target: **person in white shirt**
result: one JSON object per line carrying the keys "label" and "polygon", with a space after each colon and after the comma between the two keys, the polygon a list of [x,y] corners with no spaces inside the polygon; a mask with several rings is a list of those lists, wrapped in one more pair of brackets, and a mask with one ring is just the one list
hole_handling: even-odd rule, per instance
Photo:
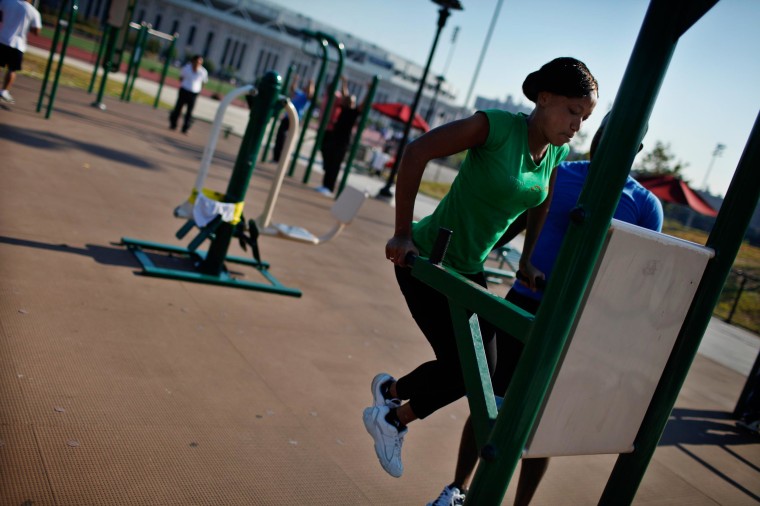
{"label": "person in white shirt", "polygon": [[187,133],[192,123],[192,113],[195,103],[197,97],[201,91],[203,84],[208,81],[208,71],[202,66],[203,58],[199,55],[195,55],[190,61],[182,67],[180,74],[181,82],[178,97],[174,108],[170,115],[170,129],[176,130],[178,121],[184,106],[187,106],[182,129],[182,133]]}
{"label": "person in white shirt", "polygon": [[22,68],[23,55],[27,46],[27,34],[30,30],[34,35],[38,34],[42,25],[39,11],[26,0],[0,0],[0,68],[7,67],[2,89],[0,89],[0,99],[13,104],[14,100],[9,91],[16,77],[16,72]]}

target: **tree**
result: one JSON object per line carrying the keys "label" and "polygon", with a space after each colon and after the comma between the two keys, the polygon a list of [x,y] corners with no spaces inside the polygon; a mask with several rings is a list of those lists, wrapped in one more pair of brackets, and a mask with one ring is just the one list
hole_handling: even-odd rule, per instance
{"label": "tree", "polygon": [[676,161],[675,156],[670,149],[670,144],[665,144],[657,140],[651,151],[645,153],[635,165],[634,168],[637,174],[642,175],[651,176],[672,175],[683,179],[681,172],[688,164],[680,161]]}

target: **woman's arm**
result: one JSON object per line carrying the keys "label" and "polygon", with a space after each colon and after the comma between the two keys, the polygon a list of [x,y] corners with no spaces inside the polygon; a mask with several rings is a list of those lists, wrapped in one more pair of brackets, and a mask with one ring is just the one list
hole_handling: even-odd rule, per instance
{"label": "woman's arm", "polygon": [[524,283],[533,291],[537,290],[536,282],[536,278],[545,279],[544,273],[534,267],[530,260],[536,244],[539,235],[547,216],[551,202],[557,173],[557,169],[555,166],[550,177],[547,197],[539,206],[526,210],[527,222],[526,232],[523,249],[519,265],[519,270],[524,274],[527,279]]}
{"label": "woman's arm", "polygon": [[443,125],[419,137],[406,146],[400,162],[395,194],[396,214],[394,235],[386,244],[386,257],[397,265],[406,266],[405,257],[408,252],[418,253],[411,238],[414,205],[423,173],[428,162],[433,159],[449,156],[483,144],[488,139],[489,125],[486,115],[481,112],[470,117]]}

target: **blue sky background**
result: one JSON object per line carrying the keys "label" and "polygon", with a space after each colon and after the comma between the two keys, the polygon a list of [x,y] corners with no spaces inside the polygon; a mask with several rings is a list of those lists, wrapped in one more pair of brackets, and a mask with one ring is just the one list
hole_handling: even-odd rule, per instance
{"label": "blue sky background", "polygon": [[[727,189],[760,108],[760,0],[721,0],[680,39],[651,117],[645,150],[658,140],[669,144],[676,159],[689,164],[682,174],[694,187],[702,188],[716,143],[726,146],[721,156],[716,159],[707,182],[710,191],[723,195]],[[644,0],[609,1],[605,0],[504,0],[492,38],[470,100],[470,106],[477,95],[503,99],[508,95],[527,103],[521,91],[521,84],[526,75],[557,56],[572,56],[584,61],[600,83],[600,101],[594,114],[583,128],[591,135],[614,100],[649,3]],[[422,65],[426,62],[436,30],[438,6],[429,0],[268,0],[369,41]],[[447,60],[452,57],[445,78],[459,89],[458,100],[462,104],[469,89],[498,0],[460,0],[465,10],[453,12],[442,33],[431,68],[432,75],[442,73]],[[450,43],[456,26],[460,31],[456,43]]]}

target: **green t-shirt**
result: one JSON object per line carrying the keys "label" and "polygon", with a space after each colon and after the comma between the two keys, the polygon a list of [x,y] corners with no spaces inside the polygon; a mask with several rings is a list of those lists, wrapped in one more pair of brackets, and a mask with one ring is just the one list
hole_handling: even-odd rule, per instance
{"label": "green t-shirt", "polygon": [[516,217],[526,210],[538,206],[546,199],[551,172],[568,155],[569,147],[565,145],[559,147],[550,145],[540,165],[535,164],[529,152],[526,115],[498,110],[485,110],[489,125],[489,135],[484,145],[469,150],[449,191],[432,214],[413,224],[413,239],[422,256],[429,256],[440,227],[451,229],[453,233],[444,261],[445,265],[463,274],[470,274],[480,272],[489,253]]}

